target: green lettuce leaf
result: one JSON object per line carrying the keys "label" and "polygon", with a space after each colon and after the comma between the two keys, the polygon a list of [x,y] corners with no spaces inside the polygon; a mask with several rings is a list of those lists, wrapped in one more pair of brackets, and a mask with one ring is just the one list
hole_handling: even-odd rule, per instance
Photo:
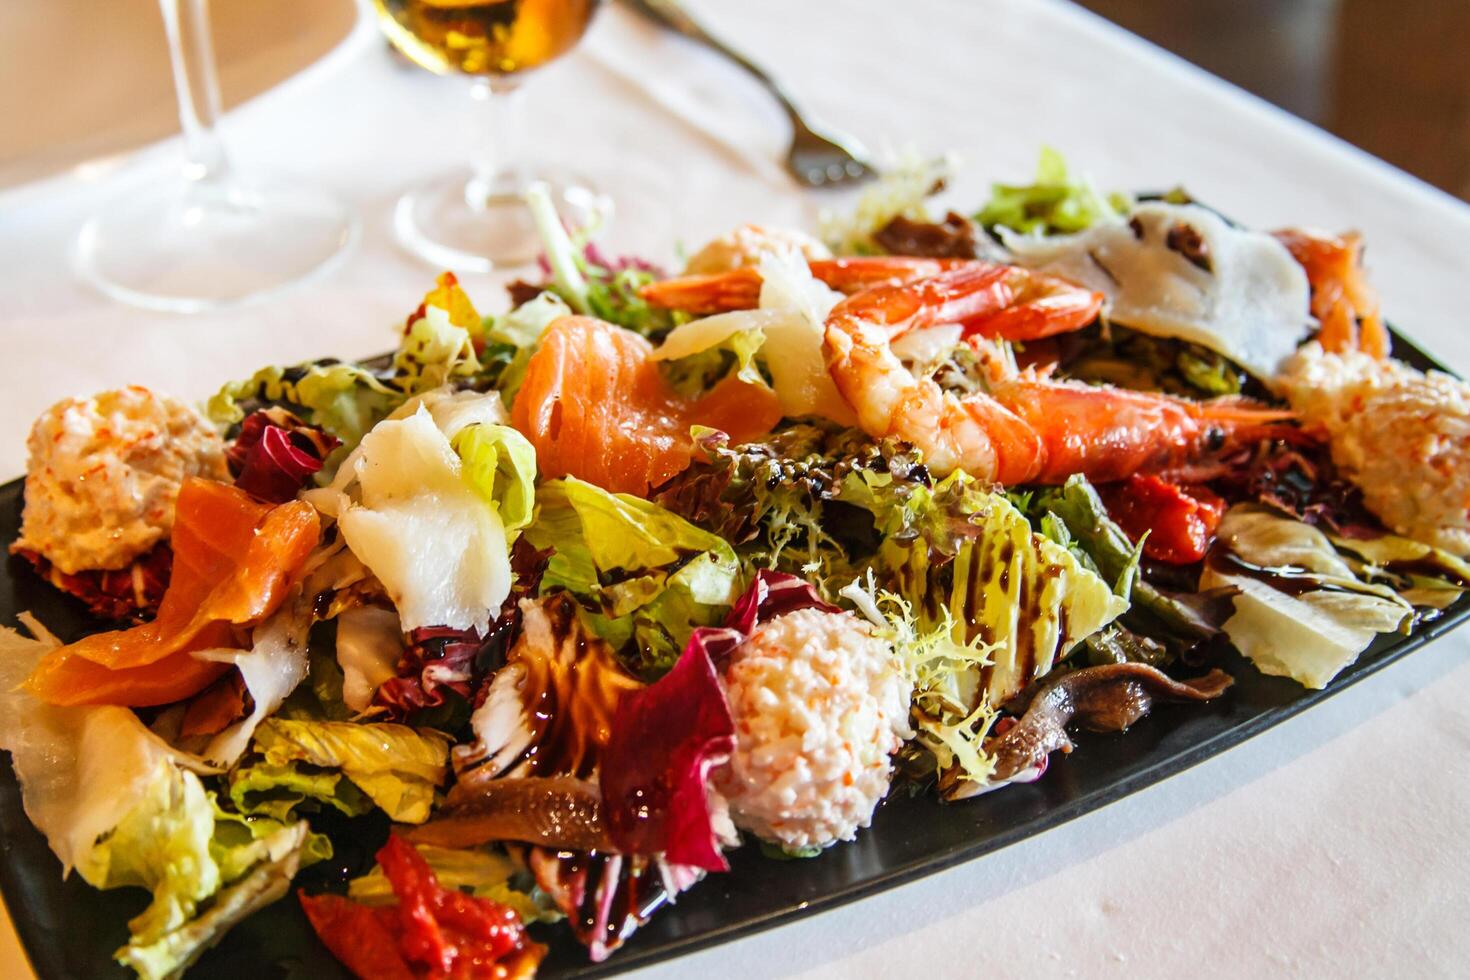
{"label": "green lettuce leaf", "polygon": [[301,763],[292,762],[280,766],[259,762],[238,767],[231,771],[228,778],[228,793],[233,804],[242,813],[267,816],[279,820],[285,820],[292,816],[297,806],[308,800],[331,806],[347,816],[358,816],[371,810],[375,804],[341,772],[311,768]]}
{"label": "green lettuce leaf", "polygon": [[696,527],[654,503],[628,494],[613,494],[573,477],[544,483],[538,490],[536,519],[523,532],[536,548],[555,550],[542,581],[542,592],[563,588],[577,597],[589,611],[588,626],[616,648],[632,640],[638,647],[640,666],[646,673],[668,669],[695,627],[715,623],[738,594],[739,568],[734,551],[725,539]]}
{"label": "green lettuce leaf", "polygon": [[486,338],[488,342],[508,345],[519,349],[533,346],[552,322],[573,312],[566,302],[552,292],[544,291],[533,298],[502,315],[491,320],[486,329]]}
{"label": "green lettuce leaf", "polygon": [[490,322],[485,331],[486,348],[481,360],[486,366],[487,381],[500,393],[505,404],[511,404],[524,379],[527,367],[545,330],[556,320],[574,311],[554,292],[544,291],[532,299]]}
{"label": "green lettuce leaf", "polygon": [[732,373],[748,384],[768,385],[756,362],[756,357],[767,337],[759,328],[734,331],[710,346],[689,355],[665,362],[662,366],[664,376],[675,390],[689,397],[701,395]]}
{"label": "green lettuce leaf", "polygon": [[87,882],[100,890],[134,885],[151,891],[154,900],[143,912],[129,922],[133,945],[147,945],[182,927],[193,916],[199,904],[217,891],[223,882],[219,865],[211,854],[215,808],[198,775],[174,766],[163,767],[143,799],[77,863],[77,870]]}
{"label": "green lettuce leaf", "polygon": [[[930,488],[922,487],[893,503],[875,494],[871,502],[885,536],[877,570],[840,591],[890,640],[914,682],[910,717],[918,739],[905,752],[912,758],[927,758],[946,798],[961,792],[963,784],[986,784],[994,771],[994,761],[983,747],[1000,708],[1084,642],[1107,633],[1129,603],[1066,547],[1064,526],[1055,529],[1063,541],[1033,532],[1027,517],[1002,495],[985,491],[961,472]],[[878,586],[880,575],[893,591]]]}
{"label": "green lettuce leaf", "polygon": [[[880,554],[887,574],[900,583],[894,591],[915,609],[919,625],[925,631],[947,623],[956,642],[966,647],[978,641],[990,651],[989,679],[968,704],[1002,705],[1072,652],[1076,645],[1121,615],[1130,604],[1106,581],[1079,561],[1067,548],[1033,530],[1029,521],[1005,496],[983,490],[963,472],[957,472],[932,488],[933,499],[947,501],[944,520],[930,522],[944,538],[920,524],[912,544],[890,534]],[[969,527],[950,559],[943,552],[952,542],[954,516],[962,516]]]}
{"label": "green lettuce leaf", "polygon": [[1120,220],[1133,205],[1125,194],[1101,194],[1088,178],[1071,175],[1062,155],[1050,147],[1042,147],[1034,182],[1026,185],[993,184],[990,199],[975,216],[975,220],[988,229],[1000,225],[1023,233],[1060,234],[1077,232],[1103,221]]}
{"label": "green lettuce leaf", "polygon": [[366,369],[352,364],[312,364],[289,369],[278,367],[263,368],[250,378],[225,384],[207,403],[206,412],[211,421],[224,428],[240,422],[248,411],[263,405],[284,404],[312,424],[321,426],[344,443],[329,459],[328,469],[332,470],[369,429],[405,400],[406,396]]}
{"label": "green lettuce leaf", "polygon": [[1146,613],[1150,620],[1139,629],[1148,634],[1160,633],[1185,647],[1219,634],[1219,625],[1229,608],[1223,596],[1206,593],[1187,595],[1163,591],[1136,573],[1142,548],[1132,543],[1124,531],[1112,520],[1095,488],[1081,475],[1074,475],[1061,487],[1049,487],[1030,496],[1025,508],[1047,528],[1065,527],[1069,540],[1068,549],[1118,588],[1125,591],[1133,606],[1128,619],[1137,620],[1133,613]]}
{"label": "green lettuce leaf", "polygon": [[410,398],[454,381],[469,381],[482,372],[474,343],[482,331],[481,321],[463,292],[446,274],[426,297],[420,313],[413,318],[393,358],[391,369],[378,374],[360,365],[326,362],[304,364],[289,368],[267,367],[246,380],[227,383],[206,403],[206,414],[215,424],[225,429],[240,422],[248,412],[270,405],[282,405],[342,440],[317,478],[320,483],[328,483],[341,462],[369,430]]}
{"label": "green lettuce leaf", "polygon": [[452,321],[449,311],[433,305],[424,307],[424,315],[413,320],[394,357],[393,366],[395,386],[410,396],[442,386],[454,378],[473,377],[479,366],[469,329]]}
{"label": "green lettuce leaf", "polygon": [[508,426],[481,423],[469,426],[457,433],[451,444],[463,463],[462,475],[479,494],[496,509],[507,532],[515,532],[530,523],[535,500],[536,459],[534,447],[516,430]]}
{"label": "green lettuce leaf", "polygon": [[66,873],[84,861],[98,842],[153,791],[161,771],[174,767],[177,752],[144,726],[132,710],[116,706],[59,706],[42,703],[22,686],[43,655],[61,644],[25,612],[19,616],[35,639],[30,639],[9,628],[0,628],[0,750],[6,751],[21,788],[26,817],[43,833]]}
{"label": "green lettuce leaf", "polygon": [[1356,575],[1366,580],[1386,584],[1414,607],[1441,610],[1453,603],[1470,587],[1470,563],[1437,547],[1396,535],[1384,534],[1374,538],[1347,538],[1332,536],[1331,541]]}
{"label": "green lettuce leaf", "polygon": [[299,820],[272,818],[260,815],[247,815],[222,809],[215,805],[215,826],[210,845],[210,852],[220,869],[222,881],[232,883],[253,869],[259,862],[270,860],[274,848],[279,842],[277,835],[284,831],[291,831],[298,827],[305,831],[301,844],[301,867],[307,866],[333,857],[331,841],[324,835],[309,832],[309,825]]}
{"label": "green lettuce leaf", "polygon": [[116,953],[119,962],[134,969],[143,980],[160,980],[178,977],[206,950],[217,942],[234,925],[285,895],[298,869],[306,863],[331,854],[324,838],[310,833],[304,822],[285,826],[277,826],[256,842],[260,860],[213,896],[206,910],[174,929],[145,942],[136,937]]}
{"label": "green lettuce leaf", "polygon": [[130,942],[115,954],[119,962],[134,968],[144,978],[174,976],[245,915],[284,894],[298,866],[331,856],[328,839],[311,833],[305,824],[266,819],[251,820],[220,810],[195,773],[168,765],[161,770],[145,797],[76,866],[85,881],[100,889],[133,886],[149,889],[154,899],[144,911],[129,922]]}
{"label": "green lettuce leaf", "polygon": [[630,494],[615,494],[571,477],[543,483],[536,520],[526,535],[536,547],[556,549],[546,574],[551,582],[574,591],[601,588],[601,576],[660,568],[681,562],[698,553],[709,552],[733,567],[733,552],[728,543],[716,535],[705,532],[655,504]]}
{"label": "green lettuce leaf", "polygon": [[[296,761],[323,769],[338,770],[395,822],[420,823],[427,819],[434,803],[436,788],[445,781],[450,739],[447,735],[430,729],[418,730],[402,725],[383,723],[365,724],[273,718],[263,723],[255,734],[255,749],[269,766],[284,767]],[[292,791],[304,792],[304,784],[298,783]]]}

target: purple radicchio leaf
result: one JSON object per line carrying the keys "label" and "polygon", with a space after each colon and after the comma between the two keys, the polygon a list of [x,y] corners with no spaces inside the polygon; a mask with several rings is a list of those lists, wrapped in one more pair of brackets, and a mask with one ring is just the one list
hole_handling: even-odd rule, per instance
{"label": "purple radicchio leaf", "polygon": [[714,871],[727,870],[709,804],[709,774],[727,760],[734,744],[734,722],[715,668],[763,622],[806,607],[835,611],[810,584],[793,575],[763,570],[734,606],[723,627],[696,628],[675,667],[659,681],[622,699],[601,767],[601,788],[610,834],[617,845],[626,853],[663,854],[667,862]]}
{"label": "purple radicchio leaf", "polygon": [[308,425],[284,409],[255,411],[243,421],[239,434],[228,452],[228,463],[239,488],[266,502],[280,504],[291,500],[322,467],[327,456],[340,441],[317,427]]}

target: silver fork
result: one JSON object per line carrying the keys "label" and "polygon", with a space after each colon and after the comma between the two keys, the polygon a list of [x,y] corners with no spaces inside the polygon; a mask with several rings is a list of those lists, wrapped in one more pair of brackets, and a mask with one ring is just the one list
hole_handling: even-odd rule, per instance
{"label": "silver fork", "polygon": [[851,136],[812,125],[802,114],[785,88],[756,64],[709,33],[674,0],[626,0],[629,6],[655,23],[716,51],[752,75],[777,101],[788,115],[793,129],[792,142],[786,158],[786,167],[798,182],[813,188],[834,188],[865,179],[875,174],[869,155],[861,143]]}

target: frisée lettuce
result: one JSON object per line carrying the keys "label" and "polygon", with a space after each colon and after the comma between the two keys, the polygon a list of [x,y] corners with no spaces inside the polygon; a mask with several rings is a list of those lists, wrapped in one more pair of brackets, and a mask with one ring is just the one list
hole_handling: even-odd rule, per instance
{"label": "fris\u00e9e lettuce", "polygon": [[895,594],[877,587],[871,571],[865,581],[856,580],[841,591],[841,596],[851,602],[893,646],[913,681],[910,719],[918,741],[933,760],[935,774],[948,780],[983,784],[994,771],[995,761],[984,751],[984,742],[1000,712],[987,698],[976,698],[978,672],[991,663],[992,651],[979,636],[960,641],[947,609],[942,608],[932,627],[921,626],[911,604]]}
{"label": "fris\u00e9e lettuce", "polygon": [[879,254],[883,251],[873,237],[876,233],[895,218],[902,217],[917,221],[931,220],[925,201],[946,185],[953,173],[956,161],[950,155],[924,159],[917,151],[910,149],[902,154],[879,175],[879,179],[863,190],[849,215],[823,210],[818,223],[819,237],[838,255],[860,255]]}
{"label": "fris\u00e9e lettuce", "polygon": [[977,639],[987,647],[992,662],[983,686],[977,669],[966,683],[974,685],[970,706],[1003,704],[1049,670],[1085,638],[1108,624],[1128,609],[1129,601],[1064,547],[1032,530],[1029,520],[1002,495],[983,490],[960,470],[933,488],[934,497],[949,500],[954,513],[964,517],[972,532],[960,539],[951,559],[931,545],[943,543],[922,528],[914,543],[903,544],[889,537],[879,555],[898,585],[894,591],[916,609],[919,628],[927,630],[947,623],[956,642],[967,647]]}

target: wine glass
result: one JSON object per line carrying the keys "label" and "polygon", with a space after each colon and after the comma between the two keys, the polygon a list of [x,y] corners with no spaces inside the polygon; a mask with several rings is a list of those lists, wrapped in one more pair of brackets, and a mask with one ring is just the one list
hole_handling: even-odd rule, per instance
{"label": "wine glass", "polygon": [[221,105],[209,28],[207,0],[160,0],[179,108],[185,160],[180,179],[121,196],[84,223],[73,254],[78,275],[108,295],[133,305],[176,312],[200,312],[257,300],[322,273],[342,258],[358,236],[359,224],[354,213],[330,197],[289,185],[248,181],[233,172],[217,129]]}
{"label": "wine glass", "polygon": [[568,52],[583,35],[600,0],[372,0],[384,32],[393,45],[414,62],[438,74],[460,73],[471,77],[470,94],[477,111],[480,147],[473,163],[416,185],[401,197],[394,211],[394,229],[402,245],[435,265],[475,272],[521,265],[533,260],[542,248],[523,194],[531,178],[547,183],[562,212],[579,225],[594,227],[609,217],[610,201],[580,175],[541,166],[529,175],[520,154],[523,74]]}

